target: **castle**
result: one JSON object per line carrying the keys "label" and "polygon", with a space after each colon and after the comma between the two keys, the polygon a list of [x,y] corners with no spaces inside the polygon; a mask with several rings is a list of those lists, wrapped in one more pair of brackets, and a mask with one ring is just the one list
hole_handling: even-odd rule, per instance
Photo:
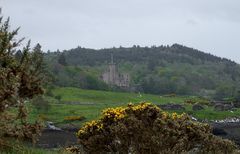
{"label": "castle", "polygon": [[119,73],[117,69],[116,65],[113,61],[113,54],[111,54],[111,61],[108,66],[108,69],[102,74],[101,79],[106,83],[111,86],[115,85],[122,88],[127,89],[130,87],[130,78],[129,74],[124,73],[122,74]]}

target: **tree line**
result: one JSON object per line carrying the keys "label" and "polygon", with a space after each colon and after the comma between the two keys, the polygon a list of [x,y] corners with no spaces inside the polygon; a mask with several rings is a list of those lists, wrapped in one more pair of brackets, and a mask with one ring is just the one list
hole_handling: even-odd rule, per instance
{"label": "tree line", "polygon": [[102,72],[107,69],[111,56],[112,52],[114,56],[114,62],[117,64],[119,72],[129,73],[131,77],[131,90],[155,94],[166,94],[173,93],[183,95],[196,95],[205,96],[217,99],[222,99],[235,96],[238,92],[238,85],[240,78],[240,68],[238,64],[228,59],[220,57],[178,44],[174,44],[171,46],[159,46],[145,47],[135,46],[126,48],[122,47],[117,48],[101,49],[97,50],[78,47],[74,49],[45,53],[45,58],[50,67],[50,69],[55,75],[55,80],[54,84],[60,86],[73,86],[81,88],[90,89],[113,90],[107,85],[101,81],[100,77]]}

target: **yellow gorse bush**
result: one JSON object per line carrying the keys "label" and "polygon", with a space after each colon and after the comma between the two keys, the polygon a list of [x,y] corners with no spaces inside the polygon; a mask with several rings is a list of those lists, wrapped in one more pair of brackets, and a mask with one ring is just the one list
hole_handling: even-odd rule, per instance
{"label": "yellow gorse bush", "polygon": [[167,119],[169,117],[169,113],[165,112],[162,112],[162,119]]}
{"label": "yellow gorse bush", "polygon": [[[112,122],[116,122],[126,117],[128,115],[125,113],[132,111],[132,112],[136,112],[138,111],[140,112],[144,110],[148,107],[150,106],[154,106],[155,109],[160,111],[160,109],[156,106],[151,103],[147,102],[142,102],[142,103],[135,105],[133,103],[129,103],[127,107],[124,107],[108,108],[104,110],[103,111],[100,120],[96,121],[94,120],[90,122],[85,123],[85,125],[78,131],[77,136],[81,136],[86,134],[89,133],[97,132],[102,130],[104,126],[103,123],[104,120],[112,120]],[[185,114],[178,115],[178,114],[174,112],[175,113],[170,114],[167,112],[162,111],[162,119],[165,120],[168,118],[170,118],[174,120],[176,120],[184,116]],[[75,119],[75,117],[68,117],[68,119]]]}
{"label": "yellow gorse bush", "polygon": [[141,103],[137,105],[135,105],[131,103],[128,104],[128,108],[131,110],[136,111],[140,111],[146,109],[146,107],[149,107],[147,106],[152,105],[152,104],[148,102],[144,102],[142,103]]}
{"label": "yellow gorse bush", "polygon": [[126,107],[119,107],[115,108],[109,108],[105,109],[102,113],[102,118],[110,118],[114,120],[115,121],[119,120],[125,117],[125,113]]}
{"label": "yellow gorse bush", "polygon": [[185,113],[179,114],[178,114],[175,112],[171,114],[171,118],[174,120],[180,119],[185,116],[187,115]]}
{"label": "yellow gorse bush", "polygon": [[[104,120],[112,121],[113,122],[117,122],[117,121],[122,119],[126,117],[126,111],[141,111],[143,110],[150,105],[152,105],[151,103],[143,102],[141,104],[135,105],[131,103],[129,103],[127,107],[120,107],[112,108],[108,108],[102,111],[102,114],[100,120],[96,121],[94,120],[90,122],[86,122],[84,126],[78,131],[77,135],[78,137],[88,134],[86,133],[90,133],[90,134],[98,132],[102,130],[104,126],[103,123]],[[158,108],[157,106],[156,108]]]}
{"label": "yellow gorse bush", "polygon": [[161,118],[164,120],[169,119],[174,120],[178,120],[182,118],[187,116],[186,113],[178,114],[176,112],[172,113],[167,113],[169,112],[162,111],[161,114]]}
{"label": "yellow gorse bush", "polygon": [[178,153],[187,152],[199,146],[198,153],[205,153],[210,151],[212,153],[231,153],[236,147],[233,143],[215,136],[211,132],[211,127],[207,124],[203,124],[198,122],[192,121],[190,117],[186,114],[169,113],[162,110],[155,105],[148,102],[143,102],[138,104],[134,104],[130,103],[124,107],[108,108],[103,111],[99,120],[95,120],[88,122],[79,130],[77,134],[80,144],[87,153],[115,153],[119,152],[126,153],[137,153],[159,153],[159,150],[164,153]]}
{"label": "yellow gorse bush", "polygon": [[103,124],[99,121],[97,121],[93,120],[93,121],[85,123],[85,125],[77,132],[77,136],[81,136],[87,134],[87,133],[89,134],[93,134],[94,132],[101,131],[103,128]]}

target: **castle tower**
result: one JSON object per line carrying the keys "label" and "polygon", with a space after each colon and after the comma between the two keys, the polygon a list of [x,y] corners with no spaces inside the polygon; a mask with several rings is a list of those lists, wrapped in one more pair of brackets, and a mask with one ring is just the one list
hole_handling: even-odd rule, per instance
{"label": "castle tower", "polygon": [[109,64],[109,82],[110,84],[114,84],[116,81],[116,71],[117,73],[116,69],[116,65],[113,60],[113,53],[111,53],[111,62]]}
{"label": "castle tower", "polygon": [[106,83],[109,85],[113,86],[114,85],[118,86],[122,88],[129,88],[130,78],[128,74],[124,73],[122,74],[118,72],[116,64],[114,62],[113,53],[111,53],[111,60],[106,71],[101,75],[101,79]]}

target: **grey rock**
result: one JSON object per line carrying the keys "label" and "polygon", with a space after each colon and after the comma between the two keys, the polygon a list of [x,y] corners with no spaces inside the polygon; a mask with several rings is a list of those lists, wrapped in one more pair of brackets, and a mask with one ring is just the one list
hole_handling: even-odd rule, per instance
{"label": "grey rock", "polygon": [[61,128],[59,128],[55,126],[54,126],[53,122],[49,121],[48,122],[47,120],[46,125],[49,130],[52,130],[61,131]]}
{"label": "grey rock", "polygon": [[192,106],[192,110],[195,111],[203,110],[205,108],[203,106],[199,104],[196,104]]}
{"label": "grey rock", "polygon": [[158,107],[164,110],[184,110],[186,109],[182,106],[184,105],[176,104],[164,104],[162,105],[158,105]]}
{"label": "grey rock", "polygon": [[215,110],[218,111],[228,111],[233,109],[234,108],[233,104],[216,104],[214,107]]}

